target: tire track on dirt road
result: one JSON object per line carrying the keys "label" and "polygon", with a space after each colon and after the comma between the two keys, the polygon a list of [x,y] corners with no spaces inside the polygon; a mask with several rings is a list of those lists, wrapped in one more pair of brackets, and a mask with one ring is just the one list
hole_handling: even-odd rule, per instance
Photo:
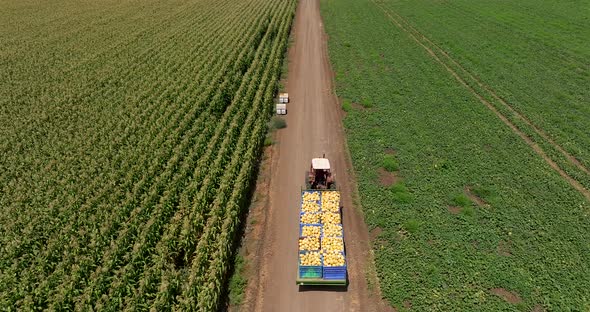
{"label": "tire track on dirt road", "polygon": [[[495,106],[473,87],[467,80],[467,78],[472,80],[481,88],[486,91],[506,109],[523,122],[530,127],[551,146],[560,152],[577,168],[590,176],[590,171],[574,157],[550,138],[543,130],[536,126],[495,93],[492,89],[484,84],[448,55],[447,53],[410,25],[400,16],[391,10],[383,7],[383,5],[374,0],[369,0],[383,12],[391,22],[404,32],[420,46],[437,62],[441,65],[462,85],[475,96],[506,125],[516,134],[524,140],[542,159],[574,188],[582,194],[586,199],[590,201],[590,191],[583,186],[579,181],[575,179],[567,173],[534,141]],[[433,51],[435,49],[467,75],[466,79],[460,75],[446,63],[441,58],[441,56]],[[427,46],[419,37],[420,37],[426,42],[434,47]],[[392,15],[393,13],[397,18]]]}
{"label": "tire track on dirt road", "polygon": [[[373,265],[370,239],[361,211],[353,206],[354,178],[349,172],[352,167],[346,146],[341,109],[332,91],[332,73],[327,52],[327,45],[318,0],[300,0],[295,17],[293,32],[295,41],[289,52],[289,67],[287,87],[290,98],[286,119],[287,128],[277,131],[270,162],[267,200],[259,228],[252,231],[256,237],[246,237],[246,244],[255,239],[257,246],[252,248],[254,264],[241,311],[386,311],[379,294],[379,287],[374,274],[369,274]],[[297,272],[300,191],[312,158],[325,154],[329,159],[341,192],[349,284],[347,288],[331,287],[300,288],[295,283]],[[368,289],[367,275],[370,280],[373,291]]]}

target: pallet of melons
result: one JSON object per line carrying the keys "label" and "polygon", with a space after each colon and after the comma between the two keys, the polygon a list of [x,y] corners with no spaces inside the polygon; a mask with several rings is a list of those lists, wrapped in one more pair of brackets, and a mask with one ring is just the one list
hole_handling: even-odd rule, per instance
{"label": "pallet of melons", "polygon": [[322,229],[322,225],[320,224],[300,224],[300,234],[299,232],[300,237],[320,237],[321,235]]}
{"label": "pallet of melons", "polygon": [[340,193],[337,191],[324,191],[322,194],[322,201],[330,202],[329,201],[335,202],[339,202],[340,200]]}
{"label": "pallet of melons", "polygon": [[320,199],[320,193],[316,191],[303,191],[302,194],[302,201],[305,202],[312,202],[310,201],[318,202]]}
{"label": "pallet of melons", "polygon": [[318,237],[300,237],[299,240],[299,250],[302,251],[311,251],[320,250],[320,238]]}
{"label": "pallet of melons", "polygon": [[327,223],[322,226],[322,235],[325,237],[343,237],[343,231],[342,224],[339,224]]}
{"label": "pallet of melons", "polygon": [[327,212],[327,211],[321,213],[321,223],[324,224],[332,223],[335,224],[341,224],[341,217],[339,213]]}
{"label": "pallet of melons", "polygon": [[325,191],[322,193],[321,200],[321,207],[322,211],[325,211],[338,212],[340,207],[340,193],[337,191]]}
{"label": "pallet of melons", "polygon": [[320,213],[305,212],[301,212],[300,217],[300,223],[303,224],[316,224],[320,223],[320,219],[321,217]]}
{"label": "pallet of melons", "polygon": [[322,252],[323,260],[323,266],[326,267],[342,267],[346,265],[345,255],[344,252],[336,251],[326,252],[328,251],[324,251]]}
{"label": "pallet of melons", "polygon": [[322,254],[318,251],[310,251],[306,252],[300,252],[299,255],[299,264],[302,266],[322,266]]}
{"label": "pallet of melons", "polygon": [[337,251],[344,251],[344,242],[342,237],[322,237],[321,240],[321,247],[322,251],[328,252]]}
{"label": "pallet of melons", "polygon": [[336,213],[339,212],[339,202],[329,201],[323,201],[322,199],[321,206],[321,211],[325,211],[332,212]]}
{"label": "pallet of melons", "polygon": [[304,212],[319,212],[320,210],[320,205],[318,202],[314,201],[303,201],[301,204],[301,211]]}

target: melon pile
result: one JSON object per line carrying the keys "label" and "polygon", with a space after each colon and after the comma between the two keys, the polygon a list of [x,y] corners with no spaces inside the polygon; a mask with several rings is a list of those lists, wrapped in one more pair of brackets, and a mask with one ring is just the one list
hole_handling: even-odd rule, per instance
{"label": "melon pile", "polygon": [[299,241],[300,261],[300,265],[307,266],[340,267],[346,265],[344,249],[343,229],[340,208],[340,193],[337,191],[303,191],[301,200],[300,223],[301,228]]}
{"label": "melon pile", "polygon": [[340,266],[344,266],[345,264],[345,258],[344,253],[340,252],[324,252],[323,258],[324,260],[323,265],[329,267]]}
{"label": "melon pile", "polygon": [[321,260],[321,256],[320,252],[306,252],[308,253],[304,253],[300,254],[300,264],[304,266],[320,266],[322,265]]}

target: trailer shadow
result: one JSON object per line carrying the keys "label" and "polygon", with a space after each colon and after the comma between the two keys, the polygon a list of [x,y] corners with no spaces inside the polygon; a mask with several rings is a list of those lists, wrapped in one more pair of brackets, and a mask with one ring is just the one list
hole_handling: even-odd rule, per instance
{"label": "trailer shadow", "polygon": [[299,292],[316,291],[338,292],[347,292],[348,290],[348,285],[344,286],[338,285],[299,285]]}

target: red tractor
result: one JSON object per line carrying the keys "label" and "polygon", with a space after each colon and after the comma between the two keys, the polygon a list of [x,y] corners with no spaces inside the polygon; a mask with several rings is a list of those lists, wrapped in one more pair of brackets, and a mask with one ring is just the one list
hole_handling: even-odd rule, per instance
{"label": "red tractor", "polygon": [[334,177],[331,171],[329,160],[325,157],[325,153],[322,158],[313,158],[311,164],[310,170],[307,175],[306,180],[306,185],[307,189],[335,189],[335,184]]}

